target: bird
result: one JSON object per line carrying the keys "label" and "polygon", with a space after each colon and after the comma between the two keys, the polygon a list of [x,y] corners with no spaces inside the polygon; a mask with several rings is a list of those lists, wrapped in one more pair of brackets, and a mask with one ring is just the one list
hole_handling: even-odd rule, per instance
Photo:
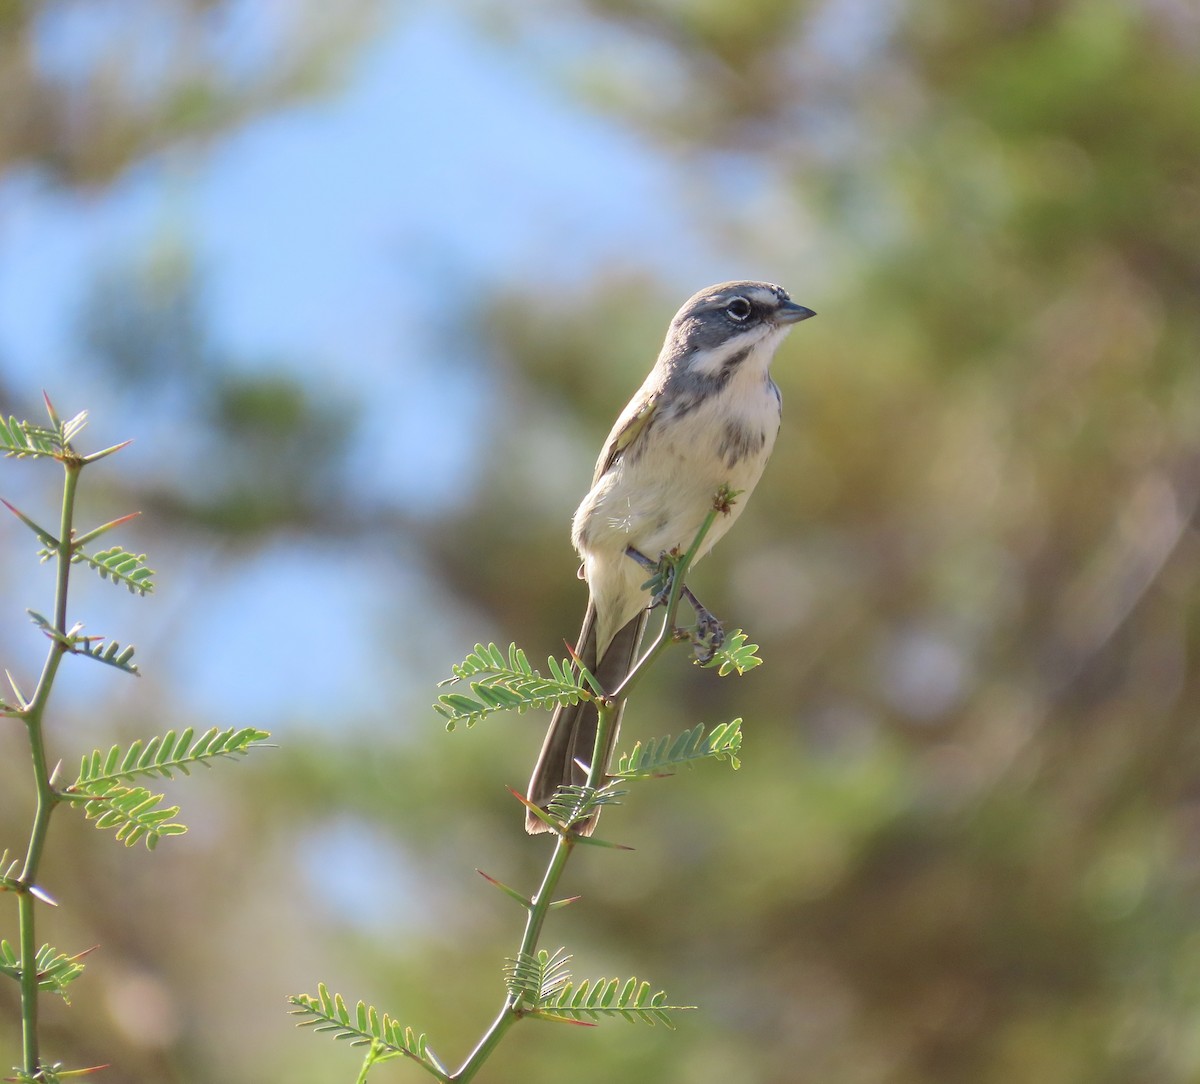
{"label": "bird", "polygon": [[[735,502],[714,521],[692,563],[705,555],[733,524],[760,478],[773,449],[780,425],[782,396],[769,371],[776,350],[794,325],[817,314],[792,300],[782,286],[760,281],[729,281],[704,288],[687,300],[671,321],[661,350],[648,376],[617,419],[600,452],[590,489],[573,516],[571,539],[582,561],[578,574],[589,586],[589,600],[574,654],[607,694],[618,691],[634,665],[652,600],[645,569],[663,554],[691,546],[723,485],[738,494]],[[606,771],[625,705],[622,698],[605,748],[594,751],[598,714],[595,704],[584,700],[555,708],[527,790],[528,802],[544,809],[561,785],[583,785],[595,751],[603,758]],[[556,830],[528,808],[525,828],[531,835]],[[592,834],[599,810],[570,827],[581,836]]]}

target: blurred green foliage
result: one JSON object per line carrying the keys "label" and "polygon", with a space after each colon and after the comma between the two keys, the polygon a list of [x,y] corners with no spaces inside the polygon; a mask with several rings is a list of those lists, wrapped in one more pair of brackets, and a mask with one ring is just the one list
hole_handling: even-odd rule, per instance
{"label": "blurred green foliage", "polygon": [[[585,897],[554,921],[582,976],[636,972],[700,1008],[678,1031],[523,1029],[498,1054],[492,1079],[683,1082],[1102,1082],[1180,1084],[1200,1078],[1200,679],[1197,675],[1200,438],[1200,20],[1191,4],[1125,0],[1012,0],[827,3],[594,0],[561,10],[471,4],[473,13],[586,107],[602,110],[686,163],[695,218],[737,265],[777,279],[822,315],[793,334],[776,365],[786,413],[774,460],[741,525],[697,573],[694,587],[727,623],[748,628],[767,665],[730,682],[669,660],[626,713],[627,740],[745,717],[741,772],[696,771],[640,792],[605,819],[636,853],[583,855],[567,886]],[[446,738],[426,705],[432,690],[395,708],[410,723],[354,752],[335,738],[354,726],[325,704],[326,729],[292,735],[272,761],[230,783],[270,826],[259,841],[230,837],[221,818],[149,867],[65,824],[52,841],[59,880],[93,888],[46,924],[55,945],[103,943],[87,979],[105,990],[57,1013],[63,1057],[114,1061],[111,1081],[350,1080],[354,1055],[290,1030],[282,996],[324,979],[424,1032],[447,1059],[471,1042],[499,1003],[499,960],[514,947],[518,922],[470,872],[476,864],[513,885],[533,879],[540,856],[502,784],[522,781],[541,737],[526,716]],[[186,407],[236,435],[241,420],[271,418],[271,437],[225,444],[243,457],[177,498],[178,525],[258,491],[311,499],[203,521],[249,545],[289,529],[376,539],[403,532],[445,590],[540,658],[574,634],[583,603],[565,528],[603,434],[648,367],[678,292],[649,280],[636,254],[575,292],[510,284],[474,320],[505,391],[471,506],[419,527],[361,510],[347,522],[327,500],[340,466],[336,438],[315,446],[302,433],[322,417],[312,389],[243,373],[212,355],[172,379],[207,390]],[[371,843],[380,868],[400,871],[355,923],[335,859],[319,900],[295,870],[349,839]],[[141,727],[125,705],[121,727],[153,733],[171,704],[165,687]],[[318,445],[323,471],[290,470]],[[19,767],[4,761],[0,784],[14,794]],[[573,49],[548,49],[557,25]],[[401,618],[433,628],[435,612]]]}

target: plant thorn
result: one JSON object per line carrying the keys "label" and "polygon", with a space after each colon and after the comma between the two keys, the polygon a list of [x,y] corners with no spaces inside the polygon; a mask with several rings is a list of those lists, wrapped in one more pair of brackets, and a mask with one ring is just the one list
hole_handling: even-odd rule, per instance
{"label": "plant thorn", "polygon": [[90,464],[122,450],[132,444],[134,440],[130,439],[88,455],[83,457],[83,461]]}
{"label": "plant thorn", "polygon": [[480,869],[476,868],[476,872],[480,874],[487,882],[500,890],[521,905],[527,910],[531,909],[533,905],[531,900]]}
{"label": "plant thorn", "polygon": [[6,668],[5,674],[11,688],[17,699],[19,707],[23,711],[28,709],[28,702],[23,695],[12,674]]}
{"label": "plant thorn", "polygon": [[30,895],[52,907],[58,907],[57,901],[42,889],[36,885],[30,885],[27,890]]}
{"label": "plant thorn", "polygon": [[73,546],[80,547],[104,533],[122,525],[142,515],[138,510],[121,516],[98,527],[73,540]]}
{"label": "plant thorn", "polygon": [[509,792],[529,811],[545,824],[554,832],[559,835],[563,834],[562,825],[544,810],[512,787],[508,787]]}
{"label": "plant thorn", "polygon": [[636,849],[632,846],[602,839],[592,836],[586,836],[576,833],[572,833],[572,838],[581,843],[608,849],[613,849],[625,851],[633,851]]}

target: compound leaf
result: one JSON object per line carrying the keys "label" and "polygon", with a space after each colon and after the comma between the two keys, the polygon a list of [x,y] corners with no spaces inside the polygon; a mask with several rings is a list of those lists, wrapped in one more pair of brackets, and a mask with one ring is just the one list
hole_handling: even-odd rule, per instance
{"label": "compound leaf", "polygon": [[666,736],[637,743],[631,751],[619,757],[617,769],[613,774],[614,779],[632,779],[667,774],[682,765],[709,758],[728,761],[736,770],[740,765],[739,756],[742,738],[740,718],[713,727],[706,734],[704,724],[699,724],[676,737]]}
{"label": "compound leaf", "polygon": [[97,572],[102,579],[110,579],[113,583],[126,586],[131,593],[144,595],[154,590],[154,571],[145,564],[146,554],[136,555],[117,546],[90,554],[78,549],[72,556],[72,561],[86,564]]}
{"label": "compound leaf", "polygon": [[76,784],[63,793],[64,799],[82,808],[87,819],[94,821],[97,828],[103,830],[115,829],[117,840],[131,846],[144,839],[148,849],[153,850],[162,838],[186,833],[186,825],[170,820],[179,813],[179,806],[162,807],[163,794],[152,794],[147,788],[126,786],[112,779],[101,779],[93,782]]}
{"label": "compound leaf", "polygon": [[548,660],[549,677],[545,677],[531,666],[525,653],[515,644],[511,644],[506,655],[495,643],[485,646],[479,643],[463,662],[452,667],[452,677],[442,682],[442,686],[467,682],[471,693],[455,692],[442,694],[433,708],[447,720],[447,729],[452,730],[459,722],[471,727],[481,719],[498,711],[552,708],[562,704],[571,704],[592,696],[583,679],[575,674],[569,661]]}
{"label": "compound leaf", "polygon": [[[43,945],[36,954],[35,961],[39,989],[59,995],[68,1003],[67,987],[83,973],[84,965],[81,961],[87,952],[77,954],[73,956],[58,952],[48,945]],[[18,951],[6,940],[0,940],[0,972],[20,982],[22,971]]]}
{"label": "compound leaf", "polygon": [[711,658],[699,664],[707,668],[716,668],[722,677],[735,672],[740,675],[762,664],[763,660],[757,654],[760,645],[747,643],[747,634],[739,628],[729,636],[722,647],[715,652]]}
{"label": "compound leaf", "polygon": [[138,739],[125,749],[114,744],[105,755],[99,749],[83,756],[79,776],[67,793],[83,787],[128,781],[141,777],[174,779],[176,771],[188,776],[191,767],[199,765],[209,768],[216,759],[242,757],[270,737],[269,733],[251,727],[220,729],[214,726],[197,738],[190,727],[178,732],[173,730],[145,741]]}
{"label": "compound leaf", "polygon": [[448,1080],[449,1074],[429,1048],[425,1035],[415,1033],[411,1027],[402,1026],[386,1013],[379,1013],[376,1008],[359,1001],[353,1015],[340,994],[332,994],[322,982],[316,995],[291,995],[288,1000],[293,1007],[288,1014],[298,1017],[298,1026],[332,1034],[335,1039],[349,1042],[353,1046],[370,1045],[378,1061],[390,1056],[403,1056],[414,1060],[440,1081]]}

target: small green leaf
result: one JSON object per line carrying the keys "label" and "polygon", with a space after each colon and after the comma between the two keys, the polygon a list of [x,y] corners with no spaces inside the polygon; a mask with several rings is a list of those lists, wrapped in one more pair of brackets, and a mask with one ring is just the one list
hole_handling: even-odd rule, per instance
{"label": "small green leaf", "polygon": [[485,646],[477,643],[474,651],[461,663],[452,667],[453,677],[438,684],[444,686],[462,681],[467,682],[472,695],[460,692],[442,693],[433,709],[447,721],[447,729],[452,729],[460,722],[470,727],[483,718],[498,711],[551,708],[593,698],[582,678],[576,677],[570,662],[549,661],[550,678],[544,677],[531,666],[525,653],[515,644],[511,644],[506,655],[495,643]]}
{"label": "small green leaf", "polygon": [[6,421],[0,416],[0,450],[4,455],[18,458],[33,457],[46,457],[57,458],[62,455],[63,447],[60,433],[55,429],[50,429],[10,416]]}
{"label": "small green leaf", "polygon": [[9,852],[6,848],[0,855],[0,891],[15,891],[21,889],[23,886],[19,878],[19,869],[22,863],[18,857],[10,860]]}
{"label": "small green leaf", "polygon": [[[40,990],[59,995],[68,1003],[67,987],[84,972],[84,965],[81,961],[92,949],[73,955],[60,953],[48,945],[42,945],[35,955],[35,966]],[[19,982],[22,974],[19,955],[14,947],[6,939],[0,942],[0,973],[7,975]]]}
{"label": "small green leaf", "polygon": [[161,838],[186,832],[186,826],[169,820],[179,813],[179,806],[159,807],[164,795],[154,794],[142,787],[127,787],[108,779],[93,782],[74,784],[62,796],[71,803],[82,807],[86,818],[95,822],[96,827],[101,830],[116,829],[116,839],[131,847],[144,838],[148,849],[153,850]]}
{"label": "small green leaf", "polygon": [[599,788],[592,788],[582,785],[561,785],[546,805],[546,813],[552,822],[556,822],[559,828],[566,830],[586,820],[605,805],[618,804],[629,791],[616,786],[612,780]]}
{"label": "small green leaf", "polygon": [[216,759],[246,756],[253,748],[261,747],[270,734],[252,727],[220,729],[213,727],[194,740],[194,729],[189,727],[178,733],[172,730],[146,741],[137,739],[125,750],[118,746],[111,747],[106,756],[97,750],[83,757],[79,776],[65,794],[69,799],[75,791],[120,781],[126,782],[139,777],[171,779],[176,771],[188,774],[189,767],[199,765],[210,767]]}
{"label": "small green leaf", "polygon": [[623,981],[615,979],[600,979],[590,982],[586,980],[577,985],[569,981],[562,982],[539,1001],[531,1016],[549,1020],[584,1022],[611,1018],[675,1028],[670,1013],[696,1008],[692,1006],[667,1004],[664,991],[653,992],[650,983],[634,978]]}
{"label": "small green leaf", "polygon": [[409,1027],[402,1027],[388,1015],[359,1000],[352,1015],[341,994],[331,994],[326,985],[321,982],[316,995],[292,995],[287,1000],[293,1007],[289,1014],[298,1017],[298,1026],[329,1033],[337,1040],[349,1042],[352,1046],[371,1045],[373,1058],[380,1061],[389,1056],[405,1056],[416,1062],[439,1081],[449,1081],[449,1073],[429,1048],[424,1034],[417,1034]]}
{"label": "small green leaf", "polygon": [[74,654],[91,658],[136,676],[139,672],[137,666],[131,661],[135,650],[132,646],[123,647],[115,641],[106,641],[103,636],[86,635],[82,633],[83,625],[78,623],[66,632],[60,632],[56,626],[40,613],[29,609],[28,613],[33,621],[44,634]]}
{"label": "small green leaf", "polygon": [[136,555],[118,546],[90,555],[81,550],[76,550],[72,556],[73,562],[85,563],[94,569],[102,578],[127,587],[131,593],[144,595],[154,590],[153,571],[145,564],[146,554]]}
{"label": "small green leaf", "polygon": [[747,643],[747,634],[739,628],[728,637],[723,646],[714,653],[711,659],[697,664],[709,668],[716,668],[722,677],[735,672],[740,675],[762,664],[762,660],[757,654],[760,645]]}
{"label": "small green leaf", "polygon": [[612,779],[634,779],[668,774],[680,766],[708,758],[728,761],[736,769],[741,765],[738,756],[741,746],[741,718],[725,723],[719,724],[706,733],[702,723],[674,738],[668,736],[637,743],[631,751],[620,756]]}
{"label": "small green leaf", "polygon": [[534,1009],[557,995],[570,978],[569,965],[571,958],[562,947],[551,953],[543,949],[534,955],[523,953],[506,961],[504,968],[505,985],[511,995],[530,1009]]}

